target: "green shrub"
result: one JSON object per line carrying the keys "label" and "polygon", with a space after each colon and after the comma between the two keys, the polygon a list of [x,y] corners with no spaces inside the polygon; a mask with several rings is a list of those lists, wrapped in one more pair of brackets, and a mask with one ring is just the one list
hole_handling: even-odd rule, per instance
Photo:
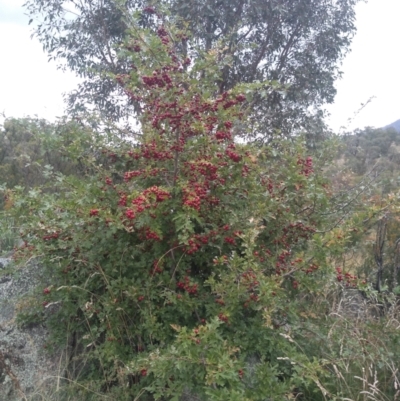
{"label": "green shrub", "polygon": [[[48,276],[32,309],[32,314],[40,314],[45,307],[53,345],[68,344],[77,350],[69,365],[79,400],[95,398],[102,394],[116,400],[179,400],[183,394],[209,400],[238,400],[342,399],[342,389],[335,389],[329,376],[333,362],[341,356],[331,342],[324,325],[317,328],[324,348],[313,347],[305,327],[311,327],[314,317],[307,312],[313,296],[335,286],[334,262],[354,240],[355,234],[345,206],[332,204],[328,185],[321,172],[326,159],[324,153],[311,157],[301,140],[276,140],[261,148],[234,140],[240,131],[254,96],[262,96],[272,84],[264,83],[237,86],[230,91],[217,94],[215,84],[225,60],[221,49],[215,49],[193,61],[181,57],[175,50],[186,41],[185,35],[171,24],[160,25],[155,30],[139,29],[136,24],[117,53],[133,68],[129,73],[114,77],[129,98],[142,106],[141,133],[135,141],[110,136],[113,128],[106,126],[109,136],[93,133],[90,151],[81,157],[86,176],[65,176],[48,170],[49,186],[34,189],[24,196],[15,189],[14,211],[25,243],[15,255],[16,259],[40,255]],[[356,285],[356,278],[346,275],[339,279],[348,285]],[[90,131],[88,125],[81,129],[84,139]],[[67,150],[77,153],[76,142]]]}

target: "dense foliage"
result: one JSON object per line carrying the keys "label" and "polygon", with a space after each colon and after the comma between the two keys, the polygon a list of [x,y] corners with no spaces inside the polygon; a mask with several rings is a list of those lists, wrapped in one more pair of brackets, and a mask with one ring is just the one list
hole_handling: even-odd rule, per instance
{"label": "dense foliage", "polygon": [[[357,136],[372,141],[370,134],[344,137],[348,154],[332,168],[336,149],[333,142],[320,142],[311,151],[306,136],[270,139],[269,145],[257,146],[242,139],[254,135],[247,121],[257,114],[258,101],[283,88],[278,82],[231,82],[227,87],[215,85],[224,80],[224,67],[232,61],[223,41],[207,45],[191,37],[193,26],[186,31],[179,17],[164,18],[153,6],[147,6],[142,10],[124,17],[126,33],[112,49],[115,63],[126,67],[121,71],[105,70],[95,79],[111,82],[130,103],[141,107],[132,128],[124,131],[115,122],[87,115],[62,121],[62,134],[53,133],[48,137],[49,155],[60,155],[74,167],[70,169],[44,167],[45,180],[30,188],[8,186],[12,202],[7,213],[15,219],[23,245],[15,249],[14,260],[21,263],[39,257],[48,281],[26,300],[20,315],[21,324],[42,322],[50,328],[49,350],[66,345],[70,358],[63,374],[67,380],[54,399],[85,400],[301,400],[395,400],[399,395],[398,317],[394,278],[390,290],[384,289],[385,243],[388,232],[395,239],[397,226],[381,223],[396,220],[399,204],[395,193],[378,194],[366,177],[357,176],[352,142]],[[378,305],[374,312],[358,303],[355,311],[341,306],[348,293],[360,295],[358,288]],[[373,252],[377,271],[361,271],[360,256]],[[396,139],[389,131],[381,152],[396,145]],[[189,43],[193,46],[190,55],[183,50]]]}

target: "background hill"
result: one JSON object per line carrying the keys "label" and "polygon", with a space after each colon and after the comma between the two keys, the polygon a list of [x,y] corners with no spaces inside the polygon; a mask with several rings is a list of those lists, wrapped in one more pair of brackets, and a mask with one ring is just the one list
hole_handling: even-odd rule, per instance
{"label": "background hill", "polygon": [[386,126],[385,128],[393,128],[398,132],[400,132],[400,119]]}

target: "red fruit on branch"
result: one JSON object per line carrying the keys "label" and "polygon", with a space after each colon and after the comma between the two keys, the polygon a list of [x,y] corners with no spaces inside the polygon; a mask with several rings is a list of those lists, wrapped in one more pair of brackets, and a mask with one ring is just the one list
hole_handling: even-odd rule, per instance
{"label": "red fruit on branch", "polygon": [[155,7],[151,6],[147,6],[143,8],[143,12],[145,12],[149,14],[155,14],[156,12]]}
{"label": "red fruit on branch", "polygon": [[221,320],[221,321],[226,323],[230,320],[229,319],[225,314],[221,313],[218,316],[219,320]]}
{"label": "red fruit on branch", "polygon": [[131,209],[127,209],[125,213],[125,216],[129,219],[133,219],[135,218],[135,214],[133,210]]}

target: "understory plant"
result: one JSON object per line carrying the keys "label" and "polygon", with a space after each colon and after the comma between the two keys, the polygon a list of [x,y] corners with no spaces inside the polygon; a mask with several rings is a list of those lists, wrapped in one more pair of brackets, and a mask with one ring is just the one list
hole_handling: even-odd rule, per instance
{"label": "understory plant", "polygon": [[[332,262],[353,234],[350,226],[331,211],[329,187],[321,172],[325,159],[316,152],[313,158],[301,140],[277,139],[260,148],[239,140],[246,135],[246,123],[254,96],[264,96],[274,84],[268,82],[238,85],[228,92],[220,92],[216,84],[226,62],[222,46],[192,58],[186,49],[192,44],[186,31],[156,15],[154,28],[141,29],[135,19],[125,40],[116,51],[131,67],[130,73],[113,76],[130,100],[141,106],[136,137],[125,138],[108,123],[90,124],[83,120],[76,123],[84,137],[92,133],[92,145],[79,154],[74,141],[69,151],[85,165],[83,177],[46,171],[52,185],[34,189],[24,196],[15,189],[13,211],[18,218],[24,245],[15,252],[15,260],[38,257],[46,270],[48,279],[27,313],[47,322],[52,334],[49,347],[67,343],[77,351],[71,356],[68,380],[78,384],[73,388],[78,399],[99,399],[99,393],[109,400],[175,400],[186,399],[243,401],[305,399],[302,394],[315,394],[315,399],[337,399],[333,389],[323,383],[330,378],[326,362],[320,354],[304,352],[304,340],[300,323],[311,317],[300,313],[303,304],[299,300],[338,280]],[[356,277],[345,276],[344,280],[350,287],[356,284]],[[325,230],[331,224],[337,231]],[[151,7],[142,12],[155,13]],[[339,224],[343,238],[338,238]]]}

